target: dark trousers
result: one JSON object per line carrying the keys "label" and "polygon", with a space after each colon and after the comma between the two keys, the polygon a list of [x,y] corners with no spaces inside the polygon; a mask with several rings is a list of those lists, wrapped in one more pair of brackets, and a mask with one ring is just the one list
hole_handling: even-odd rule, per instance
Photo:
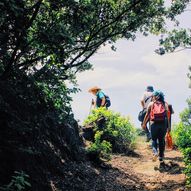
{"label": "dark trousers", "polygon": [[[153,142],[152,145],[157,152],[158,150],[158,146],[159,148],[159,157],[163,158],[164,157],[165,145],[165,137],[167,130],[167,125],[166,121],[161,121],[163,122],[150,122],[151,133],[151,137]],[[158,144],[157,142],[158,140]]]}

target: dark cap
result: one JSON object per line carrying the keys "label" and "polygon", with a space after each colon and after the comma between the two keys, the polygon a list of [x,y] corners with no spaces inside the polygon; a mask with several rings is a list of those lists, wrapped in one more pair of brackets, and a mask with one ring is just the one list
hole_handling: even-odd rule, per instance
{"label": "dark cap", "polygon": [[154,91],[153,86],[147,86],[146,91],[153,92]]}

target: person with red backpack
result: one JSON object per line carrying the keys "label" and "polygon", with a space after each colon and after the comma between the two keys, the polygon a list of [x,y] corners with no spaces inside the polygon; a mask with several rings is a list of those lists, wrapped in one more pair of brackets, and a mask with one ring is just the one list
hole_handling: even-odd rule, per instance
{"label": "person with red backpack", "polygon": [[165,136],[167,131],[170,131],[170,129],[168,117],[168,110],[169,108],[167,102],[166,103],[164,99],[164,95],[159,89],[158,91],[154,91],[153,96],[153,100],[149,103],[147,112],[143,121],[142,127],[145,128],[148,121],[150,125],[150,126],[153,150],[154,154],[153,159],[155,161],[159,155],[159,160],[162,164],[163,162],[165,147]]}

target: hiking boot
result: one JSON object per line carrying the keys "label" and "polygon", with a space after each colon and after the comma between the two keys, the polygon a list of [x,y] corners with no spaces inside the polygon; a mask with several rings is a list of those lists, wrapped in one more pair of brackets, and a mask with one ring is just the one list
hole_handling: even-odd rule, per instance
{"label": "hiking boot", "polygon": [[159,159],[160,163],[164,163],[163,158],[164,157],[159,157]]}
{"label": "hiking boot", "polygon": [[161,162],[160,160],[160,165],[159,166],[160,172],[165,172],[166,170],[166,166],[163,160]]}
{"label": "hiking boot", "polygon": [[148,142],[152,139],[150,137],[147,137],[146,142]]}

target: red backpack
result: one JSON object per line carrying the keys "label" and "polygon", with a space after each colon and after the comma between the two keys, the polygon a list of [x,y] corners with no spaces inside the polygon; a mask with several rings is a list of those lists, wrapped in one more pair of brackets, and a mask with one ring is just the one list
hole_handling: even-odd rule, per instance
{"label": "red backpack", "polygon": [[164,103],[160,101],[155,101],[151,107],[150,118],[151,121],[164,121],[167,115],[166,109],[165,107],[165,103]]}

